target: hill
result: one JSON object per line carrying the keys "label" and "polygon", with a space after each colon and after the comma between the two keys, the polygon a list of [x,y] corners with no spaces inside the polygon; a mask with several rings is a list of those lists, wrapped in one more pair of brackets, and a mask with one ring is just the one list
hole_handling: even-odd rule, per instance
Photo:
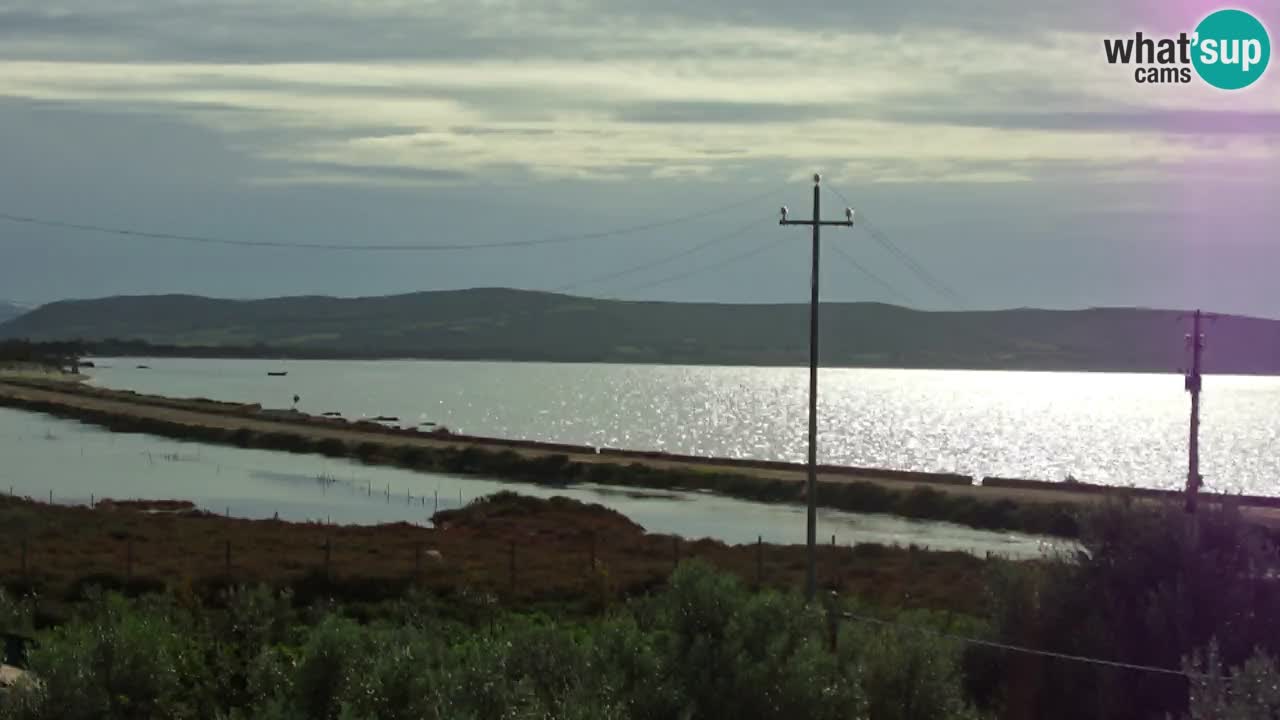
{"label": "hill", "polygon": [[[24,338],[39,341],[84,339],[100,354],[265,355],[303,357],[403,357],[540,361],[783,365],[808,363],[808,310],[806,305],[679,303],[604,300],[508,289],[474,289],[346,299],[314,296],[242,301],[180,295],[120,297],[54,302],[0,325],[0,339]],[[821,354],[824,365],[861,366],[1176,371],[1185,364],[1187,326],[1177,311],[1122,308],[929,312],[876,303],[832,303],[823,305]],[[1211,336],[1205,358],[1206,371],[1222,373],[1280,373],[1280,321],[1228,315],[1205,327]]]}

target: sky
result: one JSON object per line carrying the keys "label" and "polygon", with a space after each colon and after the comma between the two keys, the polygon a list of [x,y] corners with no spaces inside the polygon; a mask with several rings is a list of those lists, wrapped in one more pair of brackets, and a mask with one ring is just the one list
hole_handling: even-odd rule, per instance
{"label": "sky", "polygon": [[[823,174],[823,215],[840,219],[847,199],[868,226],[823,229],[823,299],[885,301],[929,309],[1122,306],[1192,308],[1280,317],[1280,243],[1280,66],[1243,91],[1226,92],[1202,84],[1138,85],[1130,68],[1106,63],[1103,38],[1188,31],[1222,4],[1190,0],[908,0],[648,0],[200,0],[0,0],[0,213],[62,222],[254,243],[345,245],[467,245],[570,236],[554,244],[441,252],[332,250],[198,243],[0,221],[0,297],[33,304],[66,298],[178,292],[235,298],[304,294],[349,296],[493,286],[565,291],[606,298],[803,303],[809,294],[809,237],[806,229],[778,227],[778,207],[808,217],[814,171]],[[1235,0],[1273,29],[1280,28],[1280,7],[1273,2]]]}

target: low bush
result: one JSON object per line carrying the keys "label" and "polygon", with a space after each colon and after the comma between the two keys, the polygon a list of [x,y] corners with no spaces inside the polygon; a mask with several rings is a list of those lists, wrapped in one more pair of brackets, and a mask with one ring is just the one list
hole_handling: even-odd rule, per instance
{"label": "low bush", "polygon": [[967,717],[973,713],[962,700],[958,655],[875,628],[849,629],[838,654],[827,649],[823,613],[790,594],[750,592],[732,577],[691,561],[677,569],[667,590],[584,622],[510,613],[465,626],[445,616],[446,603],[411,594],[381,615],[362,622],[335,609],[296,610],[291,597],[264,590],[235,590],[217,606],[201,607],[169,598],[130,600],[112,594],[92,599],[81,617],[39,635],[30,667],[40,682],[0,695],[0,718],[7,720],[151,718],[275,718],[292,720],[370,718],[541,718],[657,720],[680,718],[767,720],[860,718]]}

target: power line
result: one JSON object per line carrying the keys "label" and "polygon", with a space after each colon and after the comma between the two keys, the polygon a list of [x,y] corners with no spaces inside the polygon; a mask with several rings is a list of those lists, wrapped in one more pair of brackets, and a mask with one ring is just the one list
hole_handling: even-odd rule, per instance
{"label": "power line", "polygon": [[912,631],[931,636],[963,643],[1018,653],[1058,659],[1074,662],[1160,674],[1181,676],[1189,679],[1202,680],[1212,679],[1210,675],[1165,667],[1143,665],[1042,650],[964,636],[938,631],[918,626],[844,612],[839,616],[849,620]]}
{"label": "power line", "polygon": [[[962,296],[947,284],[932,273],[913,257],[897,245],[881,230],[871,222],[863,211],[859,209],[856,224],[863,227],[873,239],[892,254],[923,282],[936,292],[961,305],[969,305]],[[835,187],[829,185],[826,187],[847,204],[849,200]]]}
{"label": "power line", "polygon": [[574,282],[555,288],[551,292],[564,292],[587,285],[592,285],[661,266],[676,260],[737,237],[758,224],[759,220],[753,219],[747,223],[726,233],[715,236],[682,251],[640,264],[624,268],[620,270]]}
{"label": "power line", "polygon": [[930,288],[960,305],[968,305],[966,301],[960,294],[930,272],[921,264],[889,239],[883,232],[863,217],[862,224],[875,241],[893,254],[916,275],[927,284]]}
{"label": "power line", "polygon": [[[731,264],[747,259],[783,242],[785,238],[770,237],[767,242],[753,247],[741,253],[725,258],[714,264],[706,265],[676,274],[660,278],[656,280],[624,289],[620,293],[630,293],[666,284],[705,272],[721,269]],[[746,231],[744,227],[738,234]],[[753,221],[754,224],[759,221]]]}
{"label": "power line", "polygon": [[264,240],[248,240],[208,236],[147,231],[102,225],[79,223],[4,212],[0,212],[0,220],[56,228],[121,236],[239,247],[296,249],[301,250],[382,252],[410,251],[417,252],[446,251],[461,251],[542,246],[622,236],[696,220],[753,203],[776,192],[772,190],[741,200],[692,213],[656,221],[603,231],[532,239],[463,244],[451,243],[382,244],[364,245],[341,243],[298,243]]}
{"label": "power line", "polygon": [[841,246],[833,243],[832,247],[841,258],[868,279],[874,282],[906,305],[910,305],[911,301],[902,293],[885,280],[874,273],[863,265]]}

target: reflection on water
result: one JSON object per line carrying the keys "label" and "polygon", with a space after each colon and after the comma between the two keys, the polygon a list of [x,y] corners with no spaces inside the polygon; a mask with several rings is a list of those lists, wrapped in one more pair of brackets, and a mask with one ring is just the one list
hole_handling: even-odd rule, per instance
{"label": "reflection on water", "polygon": [[[672,533],[691,538],[709,537],[732,543],[754,543],[758,536],[771,543],[803,543],[805,514],[801,507],[759,504],[706,494],[583,486],[555,488],[466,477],[421,473],[316,456],[185,443],[147,435],[110,433],[88,425],[0,407],[0,490],[46,499],[51,490],[56,502],[86,503],[92,498],[186,499],[205,509],[239,517],[329,521],[337,523],[369,524],[404,521],[427,525],[436,509],[456,508],[474,498],[507,489],[538,497],[565,496],[617,509],[651,532]],[[838,543],[874,542],[1025,556],[1037,555],[1044,550],[1038,538],[1015,534],[986,532],[942,523],[919,523],[891,517],[826,511],[820,513],[819,532],[823,538],[834,534]]]}
{"label": "reflection on water", "polygon": [[[266,407],[289,407],[297,393],[299,409],[314,414],[335,410],[350,418],[394,415],[410,428],[426,420],[474,434],[709,455],[804,461],[807,450],[807,368],[784,368],[408,361],[403,362],[158,359],[106,361],[112,367],[90,370],[99,385],[159,394],[258,403]],[[834,369],[821,370],[819,460],[836,464],[1060,480],[1070,475],[1082,481],[1179,489],[1185,481],[1188,403],[1181,376],[1097,373]],[[1218,491],[1280,494],[1280,413],[1280,377],[1210,377],[1205,378],[1201,452],[1207,484]],[[288,370],[288,377],[268,377],[275,370]]]}

